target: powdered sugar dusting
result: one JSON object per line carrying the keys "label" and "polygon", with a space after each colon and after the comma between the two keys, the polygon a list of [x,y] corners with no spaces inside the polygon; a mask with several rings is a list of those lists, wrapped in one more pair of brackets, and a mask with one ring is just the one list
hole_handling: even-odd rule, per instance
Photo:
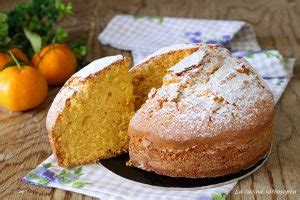
{"label": "powdered sugar dusting", "polygon": [[56,121],[56,120],[60,113],[66,105],[68,99],[70,99],[75,93],[79,91],[77,88],[78,87],[72,87],[68,86],[66,87],[62,87],[62,88],[58,93],[54,99],[48,112],[46,119],[46,125],[48,130],[51,130],[53,127]]}
{"label": "powdered sugar dusting", "polygon": [[178,50],[198,48],[200,46],[197,44],[186,43],[182,43],[180,44],[176,44],[166,47],[160,49],[152,54],[148,56],[144,59],[140,61],[137,65],[141,65],[140,64],[145,62],[154,57],[165,54],[166,53],[168,53],[174,51],[178,51]]}
{"label": "powdered sugar dusting", "polygon": [[118,55],[114,56],[110,56],[99,59],[92,62],[73,75],[73,76],[83,78],[89,77],[87,76],[94,74],[116,62],[124,58],[122,55]]}
{"label": "powdered sugar dusting", "polygon": [[133,126],[135,129],[154,134],[162,138],[182,141],[197,137],[210,137],[220,133],[251,129],[256,127],[269,121],[273,112],[274,106],[272,94],[249,64],[242,59],[232,57],[229,51],[222,46],[214,45],[205,45],[197,52],[187,57],[170,69],[168,73],[164,78],[164,84],[160,89],[153,90],[149,98],[141,109],[136,114],[131,121],[130,126]]}
{"label": "powdered sugar dusting", "polygon": [[188,69],[189,67],[194,66],[200,63],[203,58],[205,54],[205,51],[196,51],[185,59],[184,59],[172,67],[168,70],[169,72],[180,73]]}

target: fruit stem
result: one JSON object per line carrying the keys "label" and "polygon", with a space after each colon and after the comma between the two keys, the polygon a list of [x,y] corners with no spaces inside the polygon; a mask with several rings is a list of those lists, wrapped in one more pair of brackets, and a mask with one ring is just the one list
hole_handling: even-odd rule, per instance
{"label": "fruit stem", "polygon": [[52,40],[51,44],[54,44],[56,40],[56,35],[55,35]]}
{"label": "fruit stem", "polygon": [[11,51],[8,51],[10,55],[16,64],[19,69],[20,71],[21,69],[21,68],[20,64],[16,58]]}
{"label": "fruit stem", "polygon": [[54,48],[54,44],[56,40],[56,36],[54,36],[50,45],[50,48],[53,49]]}

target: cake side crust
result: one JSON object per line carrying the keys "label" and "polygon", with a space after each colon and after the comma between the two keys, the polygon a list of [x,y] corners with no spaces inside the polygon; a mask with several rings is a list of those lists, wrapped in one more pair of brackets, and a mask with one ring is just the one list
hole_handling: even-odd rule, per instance
{"label": "cake side crust", "polygon": [[[227,133],[222,136],[218,136],[214,138],[200,138],[195,141],[170,142],[159,139],[159,143],[151,137],[145,133],[135,134],[131,138],[129,147],[130,159],[133,166],[149,171],[153,171],[158,174],[175,177],[199,178],[206,177],[216,177],[238,172],[254,165],[267,154],[271,146],[273,122],[271,121],[264,125],[251,130],[246,130],[234,133]],[[131,132],[136,130],[128,129]],[[190,145],[196,143],[199,145]]]}

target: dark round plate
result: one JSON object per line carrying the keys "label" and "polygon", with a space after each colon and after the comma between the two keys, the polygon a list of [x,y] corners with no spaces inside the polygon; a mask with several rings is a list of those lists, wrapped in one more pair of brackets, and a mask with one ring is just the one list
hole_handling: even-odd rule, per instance
{"label": "dark round plate", "polygon": [[122,154],[122,155],[112,158],[100,161],[101,164],[106,168],[116,174],[127,179],[145,184],[151,185],[153,186],[168,187],[187,188],[202,187],[214,185],[219,185],[223,183],[228,183],[232,181],[238,180],[253,173],[254,172],[263,165],[266,160],[268,156],[268,154],[256,164],[248,169],[243,170],[238,173],[231,174],[223,176],[211,178],[200,178],[196,179],[188,178],[178,178],[170,177],[162,175],[159,175],[153,172],[146,171],[133,167],[126,166],[126,162],[130,159],[128,154]]}

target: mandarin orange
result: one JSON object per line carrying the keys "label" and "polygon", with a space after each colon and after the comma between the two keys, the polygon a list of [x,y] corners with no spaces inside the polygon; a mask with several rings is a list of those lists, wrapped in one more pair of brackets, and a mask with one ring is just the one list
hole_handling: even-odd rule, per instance
{"label": "mandarin orange", "polygon": [[33,65],[38,68],[38,69],[45,78],[49,85],[59,85],[63,83],[68,79],[69,79],[72,74],[75,73],[77,66],[77,62],[76,58],[74,54],[66,45],[62,44],[51,44],[42,48],[42,50],[38,53],[33,56],[32,61]]}
{"label": "mandarin orange", "polygon": [[37,106],[43,102],[47,95],[47,84],[45,79],[38,70],[33,67],[29,66],[12,66],[6,68],[0,72],[0,104],[6,108],[15,111],[24,111],[33,108]]}

